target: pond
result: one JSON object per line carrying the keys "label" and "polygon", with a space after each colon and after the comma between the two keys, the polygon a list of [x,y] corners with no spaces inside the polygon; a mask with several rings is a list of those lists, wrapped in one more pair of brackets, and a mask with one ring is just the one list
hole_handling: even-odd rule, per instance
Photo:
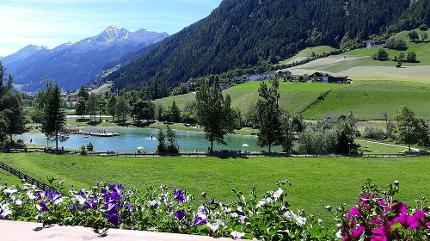
{"label": "pond", "polygon": [[[80,128],[86,131],[95,132],[103,130],[107,132],[115,132],[121,135],[113,137],[100,137],[80,135],[70,135],[68,140],[59,144],[67,149],[80,149],[81,146],[91,143],[95,146],[95,151],[103,152],[107,151],[126,152],[137,152],[137,147],[143,147],[145,152],[155,152],[157,147],[158,142],[156,138],[158,133],[158,129],[146,128],[109,127],[103,128],[95,127]],[[175,130],[177,141],[181,151],[186,152],[195,151],[206,152],[210,144],[205,138],[205,134],[201,132],[183,131]],[[252,152],[265,150],[256,143],[257,138],[254,136],[230,135],[225,138],[227,145],[215,144],[214,147],[215,150],[239,150]],[[15,139],[21,139],[28,144],[31,139],[33,144],[46,146],[47,142],[46,138],[43,134],[37,133],[26,133],[21,135],[17,135]],[[48,145],[54,146],[56,142],[50,141]]]}

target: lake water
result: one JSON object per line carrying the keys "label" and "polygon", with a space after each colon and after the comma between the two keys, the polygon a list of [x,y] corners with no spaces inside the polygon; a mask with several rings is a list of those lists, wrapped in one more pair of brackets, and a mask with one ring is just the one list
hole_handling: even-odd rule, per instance
{"label": "lake water", "polygon": [[[116,132],[121,135],[114,137],[98,137],[90,136],[86,138],[84,135],[71,135],[68,140],[59,144],[61,146],[68,149],[79,149],[84,144],[92,143],[97,151],[103,152],[107,151],[128,152],[136,152],[138,147],[143,146],[145,151],[150,152],[155,152],[157,147],[158,142],[156,139],[158,133],[158,129],[144,128],[109,127],[105,128],[93,127],[81,128],[87,131],[107,130],[105,132]],[[183,131],[175,130],[177,141],[181,151],[207,151],[210,144],[205,138],[204,133],[199,132]],[[256,144],[256,136],[229,135],[225,139],[227,145],[214,144],[214,150],[225,150],[260,151],[265,150]],[[22,139],[28,144],[32,138],[32,143],[35,144],[46,146],[46,137],[42,134],[26,133],[15,137]],[[50,142],[50,146],[55,146],[55,142]]]}

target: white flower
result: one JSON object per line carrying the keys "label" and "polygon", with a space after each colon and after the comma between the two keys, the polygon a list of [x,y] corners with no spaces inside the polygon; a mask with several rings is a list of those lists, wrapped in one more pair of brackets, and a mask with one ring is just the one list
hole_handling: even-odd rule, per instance
{"label": "white flower", "polygon": [[239,219],[239,223],[244,224],[245,224],[245,222],[246,216],[240,216]]}
{"label": "white flower", "polygon": [[12,188],[8,188],[4,190],[4,193],[7,195],[11,195],[17,192],[17,189]]}
{"label": "white flower", "polygon": [[85,198],[84,198],[80,195],[76,195],[76,200],[80,203],[78,204],[83,205],[85,202],[86,201]]}
{"label": "white flower", "polygon": [[258,202],[256,206],[258,208],[265,206],[265,205],[273,202],[273,199],[269,198],[265,198],[267,199],[264,199]]}
{"label": "white flower", "polygon": [[28,190],[27,195],[29,199],[29,200],[33,200],[37,198],[36,197],[33,192],[29,191]]}
{"label": "white flower", "polygon": [[293,220],[300,226],[302,226],[306,223],[307,219],[304,217],[300,217],[302,216],[298,215],[291,211],[286,211],[283,215],[288,218],[288,219]]}
{"label": "white flower", "polygon": [[16,199],[18,200],[15,200],[15,204],[19,206],[23,205],[22,204],[22,201],[20,199]]}
{"label": "white flower", "polygon": [[217,232],[218,231],[220,226],[224,225],[224,223],[220,220],[216,221],[218,222],[211,224],[213,223],[207,223],[207,225],[213,233]]}
{"label": "white flower", "polygon": [[153,201],[149,201],[148,204],[149,207],[156,207],[160,205],[160,201],[158,200],[151,200]]}
{"label": "white flower", "polygon": [[57,205],[63,202],[64,198],[62,197],[58,198],[54,201],[55,206],[56,205]]}
{"label": "white flower", "polygon": [[336,238],[338,239],[342,239],[343,238],[341,230],[339,230],[336,234]]}
{"label": "white flower", "polygon": [[238,206],[237,209],[237,211],[242,212],[243,212],[243,207],[242,206]]}
{"label": "white flower", "polygon": [[238,214],[235,212],[233,212],[230,214],[232,218],[234,218],[238,217]]}
{"label": "white flower", "polygon": [[283,190],[279,188],[273,195],[274,199],[277,200],[280,198],[284,191]]}
{"label": "white flower", "polygon": [[12,214],[11,210],[9,209],[9,205],[7,204],[4,204],[0,205],[0,219],[5,219],[7,216]]}
{"label": "white flower", "polygon": [[239,239],[243,237],[244,237],[245,233],[241,232],[233,231],[231,233],[232,238],[235,239]]}

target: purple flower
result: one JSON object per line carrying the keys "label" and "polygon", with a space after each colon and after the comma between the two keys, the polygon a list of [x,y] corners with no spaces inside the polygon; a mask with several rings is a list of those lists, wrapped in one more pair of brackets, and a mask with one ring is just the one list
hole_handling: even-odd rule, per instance
{"label": "purple flower", "polygon": [[97,209],[96,198],[92,197],[94,198],[91,198],[85,201],[85,206],[92,209]]}
{"label": "purple flower", "polygon": [[40,213],[41,212],[47,212],[48,210],[47,206],[46,206],[45,202],[42,201],[41,203],[36,206]]}
{"label": "purple flower", "polygon": [[358,207],[353,207],[348,214],[349,219],[350,218],[356,216],[360,216],[361,214],[361,213]]}
{"label": "purple flower", "polygon": [[117,194],[122,195],[124,188],[124,186],[120,184],[114,184],[112,185],[108,185],[108,190],[113,191],[111,192],[116,192]]}
{"label": "purple flower", "polygon": [[116,226],[119,225],[120,222],[122,222],[123,218],[120,216],[118,212],[114,211],[111,211],[106,214],[106,217],[110,223]]}
{"label": "purple flower", "polygon": [[186,216],[186,212],[184,210],[180,210],[175,212],[175,217],[179,220],[181,220]]}
{"label": "purple flower", "polygon": [[186,200],[186,193],[183,191],[179,189],[175,189],[173,193],[174,193],[174,199],[178,201],[179,202],[184,203]]}
{"label": "purple flower", "polygon": [[196,216],[194,219],[194,226],[198,226],[203,225],[207,223],[207,220],[205,216],[201,217],[203,216]]}

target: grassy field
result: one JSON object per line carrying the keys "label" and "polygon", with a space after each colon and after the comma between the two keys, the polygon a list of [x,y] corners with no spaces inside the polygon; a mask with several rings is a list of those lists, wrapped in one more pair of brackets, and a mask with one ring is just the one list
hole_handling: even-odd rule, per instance
{"label": "grassy field", "polygon": [[7,172],[2,169],[0,169],[0,184],[8,183],[6,184],[11,185],[17,185],[21,183],[21,180],[15,176],[14,176]]}
{"label": "grassy field", "polygon": [[48,177],[56,177],[60,180],[65,180],[66,185],[73,185],[79,188],[84,187],[90,187],[97,181],[101,181],[113,183],[122,183],[127,186],[143,190],[150,185],[156,186],[163,184],[188,190],[193,194],[198,195],[204,191],[216,199],[226,201],[234,199],[230,189],[235,188],[242,191],[248,191],[255,185],[260,193],[276,188],[276,181],[288,179],[294,183],[288,191],[289,199],[293,209],[305,209],[321,218],[329,219],[329,215],[323,210],[325,205],[337,206],[341,203],[352,204],[359,194],[360,188],[367,178],[371,178],[378,184],[384,186],[395,180],[401,180],[401,188],[400,199],[407,201],[412,204],[419,195],[430,197],[430,158],[386,159],[330,158],[260,158],[238,159],[200,158],[145,158],[141,159],[63,156],[56,156],[44,154],[0,154],[1,160],[24,172],[42,180]]}
{"label": "grassy field", "polygon": [[[313,102],[324,93],[331,90],[340,89],[348,87],[345,85],[314,83],[285,83],[283,81],[280,85],[280,91],[281,97],[280,102],[282,107],[288,110],[289,112],[294,113],[304,110],[307,106]],[[258,99],[258,89],[261,82],[255,81],[237,85],[224,91],[224,94],[229,94],[232,99],[232,107],[240,109],[244,114],[248,111],[250,106],[254,105]],[[187,104],[195,100],[195,94],[189,92],[189,94],[178,96],[171,96],[155,101],[155,103],[165,106],[170,106],[174,99],[179,107],[182,108]]]}
{"label": "grassy field", "polygon": [[336,49],[330,46],[317,46],[315,47],[309,47],[301,51],[294,56],[288,59],[281,61],[280,60],[280,64],[291,64],[291,63],[304,60],[310,57],[312,57],[313,53],[317,55],[320,55],[330,53],[334,51]]}
{"label": "grassy field", "polygon": [[[392,61],[381,61],[373,60],[372,56],[377,53],[379,48],[365,48],[349,51],[337,56],[330,56],[326,58],[319,59],[303,65],[295,67],[291,69],[294,74],[310,74],[316,71],[322,71],[341,76],[348,76],[354,80],[372,80],[376,79],[383,80],[393,80],[412,81],[424,83],[430,83],[430,41],[416,43],[409,41],[406,31],[393,36],[397,39],[404,39],[407,43],[408,49],[404,52],[406,56],[408,52],[415,52],[420,63],[405,63],[403,68],[395,68],[396,63]],[[386,49],[392,59],[403,51]],[[430,35],[430,29],[426,32]]]}
{"label": "grassy field", "polygon": [[359,120],[372,120],[383,119],[383,113],[386,111],[391,119],[401,105],[405,105],[410,107],[415,111],[418,116],[428,119],[430,115],[430,109],[427,107],[430,102],[430,86],[428,85],[409,82],[393,81],[361,81],[347,88],[340,89],[331,91],[324,100],[318,102],[312,106],[303,113],[304,117],[310,119],[317,119],[327,115],[338,115],[348,113],[352,111]]}
{"label": "grassy field", "polygon": [[364,140],[356,140],[356,143],[360,144],[360,148],[364,153],[369,154],[397,154],[401,153],[406,150],[408,149],[406,148],[398,145],[390,144],[376,143],[372,141]]}

